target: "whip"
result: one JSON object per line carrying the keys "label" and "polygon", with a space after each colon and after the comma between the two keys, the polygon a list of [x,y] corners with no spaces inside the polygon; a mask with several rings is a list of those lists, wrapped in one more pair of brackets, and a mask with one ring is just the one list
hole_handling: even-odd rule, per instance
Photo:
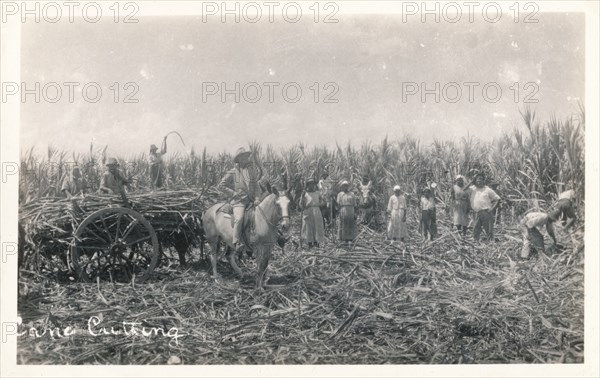
{"label": "whip", "polygon": [[168,139],[167,138],[170,134],[174,134],[178,135],[183,145],[185,146],[185,143],[181,135],[176,131],[173,131],[169,132],[169,133],[165,135],[164,139]]}

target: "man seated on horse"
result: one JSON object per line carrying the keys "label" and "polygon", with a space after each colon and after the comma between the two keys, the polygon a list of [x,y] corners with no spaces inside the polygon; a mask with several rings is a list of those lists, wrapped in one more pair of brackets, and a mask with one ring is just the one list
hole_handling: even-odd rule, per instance
{"label": "man seated on horse", "polygon": [[236,252],[241,252],[245,246],[242,241],[243,221],[246,209],[253,205],[258,205],[262,191],[260,184],[262,173],[259,167],[252,162],[252,155],[251,151],[246,151],[242,146],[236,153],[234,158],[235,168],[228,171],[218,185],[218,189],[222,189],[232,196],[230,203],[233,209],[234,226],[233,227],[233,242],[235,246]]}

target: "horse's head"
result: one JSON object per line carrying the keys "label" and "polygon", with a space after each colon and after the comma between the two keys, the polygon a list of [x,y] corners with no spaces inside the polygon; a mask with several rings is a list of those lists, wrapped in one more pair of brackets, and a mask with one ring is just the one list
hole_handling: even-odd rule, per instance
{"label": "horse's head", "polygon": [[368,207],[372,204],[373,200],[373,196],[372,192],[371,181],[369,181],[366,185],[360,184],[361,198],[360,202],[362,206],[364,206]]}
{"label": "horse's head", "polygon": [[279,191],[272,193],[277,196],[277,197],[275,202],[278,206],[281,218],[281,225],[284,231],[288,229],[290,224],[289,219],[289,208],[291,201],[288,192],[284,191]]}
{"label": "horse's head", "polygon": [[371,183],[370,181],[365,185],[364,186],[361,182],[359,185],[360,185],[360,190],[362,194],[362,198],[364,199],[368,198],[371,192]]}

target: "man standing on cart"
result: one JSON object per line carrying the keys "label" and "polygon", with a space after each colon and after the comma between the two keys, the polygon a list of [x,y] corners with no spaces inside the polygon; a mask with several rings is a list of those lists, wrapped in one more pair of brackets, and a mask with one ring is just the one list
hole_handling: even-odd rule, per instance
{"label": "man standing on cart", "polygon": [[131,183],[126,179],[123,176],[118,170],[119,165],[116,159],[111,157],[107,161],[106,166],[107,168],[103,175],[101,179],[100,186],[98,192],[101,193],[116,194],[121,196],[125,204],[128,203],[124,186]]}
{"label": "man standing on cart", "polygon": [[160,151],[159,151],[157,146],[153,143],[150,147],[149,161],[150,167],[150,175],[151,185],[152,189],[161,188],[164,182],[164,173],[165,169],[163,161],[163,155],[165,155],[167,151],[167,136],[165,136],[162,143]]}

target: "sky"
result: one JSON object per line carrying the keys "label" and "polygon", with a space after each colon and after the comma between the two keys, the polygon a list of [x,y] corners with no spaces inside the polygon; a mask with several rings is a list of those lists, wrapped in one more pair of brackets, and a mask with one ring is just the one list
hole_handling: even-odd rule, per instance
{"label": "sky", "polygon": [[[21,106],[21,151],[32,148],[44,154],[48,145],[64,150],[85,153],[91,147],[107,147],[109,155],[128,156],[147,153],[150,143],[158,144],[169,131],[179,131],[186,143],[169,136],[169,152],[199,151],[206,147],[208,153],[231,152],[252,140],[282,148],[301,142],[309,146],[378,142],[387,135],[393,139],[409,134],[428,142],[435,138],[456,140],[468,135],[486,140],[523,125],[519,111],[530,105],[542,121],[553,116],[564,118],[579,112],[578,101],[584,101],[585,22],[583,13],[538,13],[539,23],[516,23],[507,17],[494,24],[483,21],[450,23],[403,23],[400,15],[338,15],[338,24],[315,23],[306,18],[297,23],[204,23],[196,16],[141,17],[138,24],[112,23],[28,23],[22,26],[21,76],[26,85],[59,83],[63,95],[57,103],[26,101]],[[81,89],[85,83],[98,83],[103,93],[96,104],[84,100]],[[440,97],[438,102],[432,93],[421,99],[421,82],[432,91],[438,82]],[[238,82],[240,98],[228,94],[222,102],[219,85],[234,91]],[[69,102],[67,81],[80,83]],[[125,103],[125,96],[130,94],[138,103]],[[539,102],[524,104],[526,94]],[[96,90],[90,84],[87,94],[93,98]],[[297,87],[303,96],[293,103]],[[218,93],[207,95],[214,82]],[[54,87],[49,86],[48,98],[54,98]],[[255,102],[257,87],[261,89],[262,97]],[[273,89],[273,102],[269,101],[269,84]],[[473,101],[469,101],[469,84],[473,89]],[[498,86],[503,91],[493,103]],[[488,82],[487,99],[482,88]],[[281,89],[287,84],[287,99]],[[463,93],[456,102],[458,87]]]}

